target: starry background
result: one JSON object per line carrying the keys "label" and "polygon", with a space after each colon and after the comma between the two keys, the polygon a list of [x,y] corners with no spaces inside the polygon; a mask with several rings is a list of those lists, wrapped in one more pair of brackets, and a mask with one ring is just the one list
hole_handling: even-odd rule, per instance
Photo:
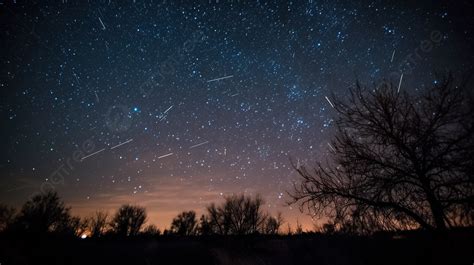
{"label": "starry background", "polygon": [[313,220],[294,207],[285,206],[293,182],[298,179],[289,162],[290,157],[302,165],[326,158],[330,150],[328,144],[336,115],[326,96],[343,96],[356,79],[369,84],[387,77],[397,85],[403,72],[402,90],[416,91],[436,81],[435,71],[467,72],[472,70],[473,54],[473,6],[469,1],[437,4],[409,1],[379,1],[358,3],[338,1],[265,2],[261,1],[127,1],[67,1],[1,1],[0,6],[0,117],[1,121],[0,156],[0,201],[19,207],[31,195],[50,189],[55,189],[76,214],[84,216],[100,209],[111,212],[124,203],[140,204],[147,207],[150,222],[162,228],[169,226],[171,219],[181,211],[194,209],[201,214],[206,205],[233,193],[261,194],[266,201],[265,208],[272,212],[280,211],[293,226],[297,220],[310,230]]}

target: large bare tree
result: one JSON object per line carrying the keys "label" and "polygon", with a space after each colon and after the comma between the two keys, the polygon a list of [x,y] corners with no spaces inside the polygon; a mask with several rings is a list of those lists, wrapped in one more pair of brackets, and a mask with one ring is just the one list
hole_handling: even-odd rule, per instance
{"label": "large bare tree", "polygon": [[358,83],[350,89],[348,99],[333,98],[335,110],[338,113],[335,138],[330,142],[330,154],[327,160],[318,162],[314,168],[294,166],[301,177],[301,181],[295,184],[294,190],[290,194],[293,199],[290,203],[296,203],[313,214],[328,216],[334,223],[351,231],[360,232],[369,232],[375,230],[385,230],[415,228],[434,230],[442,230],[455,226],[472,225],[474,218],[473,204],[474,108],[472,97],[469,93],[467,80],[455,80],[450,74],[438,82],[417,92],[410,93],[398,91],[397,87],[387,82],[371,89],[364,87]]}

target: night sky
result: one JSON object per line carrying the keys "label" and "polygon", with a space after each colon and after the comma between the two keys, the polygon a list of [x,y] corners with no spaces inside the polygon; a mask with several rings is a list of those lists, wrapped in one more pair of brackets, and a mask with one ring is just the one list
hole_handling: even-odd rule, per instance
{"label": "night sky", "polygon": [[392,1],[302,1],[271,3],[260,1],[88,1],[18,1],[0,2],[0,117],[1,121],[0,156],[0,201],[18,207],[32,195],[53,189],[71,206],[74,214],[85,216],[99,210],[113,211],[124,203],[138,204],[147,207],[150,222],[168,228],[173,217],[183,210],[194,210],[201,214],[207,205],[233,193],[261,194],[270,212],[282,211],[285,219],[294,225],[297,218],[307,229],[312,227],[312,219],[295,207],[284,206],[293,183],[299,179],[289,163],[290,158],[304,166],[325,158],[331,151],[328,141],[332,137],[335,115],[330,96],[342,97],[357,79],[369,84],[387,77],[402,90],[415,92],[438,81],[433,73],[450,70],[456,73],[473,71],[474,26],[471,1],[453,1],[436,5],[415,1],[409,4]]}

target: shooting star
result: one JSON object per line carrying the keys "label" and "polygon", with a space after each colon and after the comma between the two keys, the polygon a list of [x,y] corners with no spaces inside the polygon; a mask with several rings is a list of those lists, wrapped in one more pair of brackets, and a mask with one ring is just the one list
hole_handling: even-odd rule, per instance
{"label": "shooting star", "polygon": [[170,110],[172,109],[174,105],[171,105],[170,107],[163,112],[163,114],[165,114]]}
{"label": "shooting star", "polygon": [[217,81],[225,79],[231,78],[234,76],[232,75],[228,75],[230,76],[219,77],[221,78],[212,79],[207,81],[208,83],[211,82]]}
{"label": "shooting star", "polygon": [[82,161],[87,158],[97,154],[105,150],[105,148],[102,149],[86,156],[82,158],[81,157],[81,161]]}
{"label": "shooting star", "polygon": [[120,143],[119,144],[112,147],[111,150],[123,145],[129,143],[133,141],[133,139],[134,138],[130,139],[124,142]]}
{"label": "shooting star", "polygon": [[238,93],[231,95],[231,97],[234,97],[240,94]]}
{"label": "shooting star", "polygon": [[76,73],[73,71],[73,74],[74,76],[77,81],[78,85],[80,85],[80,82],[78,77]]}
{"label": "shooting star", "polygon": [[206,141],[192,146],[190,147],[189,148],[189,149],[193,149],[193,148],[201,146],[206,144],[210,142],[208,141]]}
{"label": "shooting star", "polygon": [[106,28],[100,17],[98,17],[99,20],[103,28],[104,31]]}
{"label": "shooting star", "polygon": [[398,94],[400,92],[400,88],[402,83],[403,75],[403,74],[402,72],[400,79],[397,92]]}
{"label": "shooting star", "polygon": [[327,96],[325,96],[326,99],[333,108],[334,108],[334,106],[332,102],[331,102]]}
{"label": "shooting star", "polygon": [[332,151],[336,152],[336,150],[329,142],[327,143],[329,147],[330,147]]}
{"label": "shooting star", "polygon": [[97,102],[99,102],[99,98],[97,93],[98,92],[94,91],[96,98]]}
{"label": "shooting star", "polygon": [[392,54],[391,61],[392,63],[394,58],[395,53],[395,49]]}
{"label": "shooting star", "polygon": [[167,117],[167,112],[168,112],[172,109],[174,105],[172,105],[167,109],[159,116],[161,122],[162,121]]}
{"label": "shooting star", "polygon": [[174,154],[172,153],[168,153],[170,154],[163,155],[158,157],[158,159],[164,158],[170,156]]}

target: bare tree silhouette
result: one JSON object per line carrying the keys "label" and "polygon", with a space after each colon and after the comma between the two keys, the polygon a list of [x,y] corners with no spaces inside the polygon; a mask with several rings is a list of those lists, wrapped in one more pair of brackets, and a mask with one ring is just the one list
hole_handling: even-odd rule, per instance
{"label": "bare tree silhouette", "polygon": [[81,219],[80,217],[76,216],[70,216],[69,218],[63,219],[60,221],[55,229],[55,232],[60,234],[67,235],[81,236],[88,228],[88,224],[87,219]]}
{"label": "bare tree silhouette", "polygon": [[90,233],[91,233],[91,237],[99,237],[103,235],[106,231],[108,224],[108,212],[96,211],[93,216],[89,217],[87,220],[88,225]]}
{"label": "bare tree silhouette", "polygon": [[180,235],[188,236],[191,235],[196,235],[198,231],[198,223],[196,219],[196,213],[193,211],[187,211],[180,213],[178,216],[173,219],[171,226],[171,232]]}
{"label": "bare tree silhouette", "polygon": [[125,236],[133,236],[137,235],[142,227],[146,220],[147,216],[145,208],[138,206],[126,205],[122,205],[119,209],[113,218],[111,222],[112,231],[118,235]]}
{"label": "bare tree silhouette", "polygon": [[304,234],[302,233],[304,232],[303,229],[302,224],[300,223],[298,219],[297,218],[296,223],[295,234],[298,235]]}
{"label": "bare tree silhouette", "polygon": [[213,227],[208,216],[203,214],[200,218],[198,228],[198,233],[201,235],[210,235],[216,233],[213,231]]}
{"label": "bare tree silhouette", "polygon": [[262,233],[267,234],[278,234],[280,228],[284,221],[281,212],[278,212],[276,217],[270,216],[268,216],[268,217],[264,223]]}
{"label": "bare tree silhouette", "polygon": [[290,224],[291,223],[287,223],[286,235],[293,235],[294,233],[292,228]]}
{"label": "bare tree silhouette", "polygon": [[351,89],[348,101],[333,99],[334,107],[338,114],[336,137],[331,143],[332,153],[327,161],[317,163],[315,168],[295,167],[301,177],[301,181],[290,194],[293,199],[290,203],[299,203],[302,208],[319,215],[327,215],[338,225],[349,231],[364,232],[379,229],[421,228],[443,230],[449,227],[473,224],[474,217],[473,208],[474,106],[473,101],[467,90],[467,80],[456,81],[451,75],[446,75],[442,80],[425,91],[415,94],[400,92],[391,83],[384,83],[372,90],[362,87],[359,83]]}
{"label": "bare tree silhouette", "polygon": [[65,207],[64,203],[60,199],[56,192],[48,192],[48,193],[36,195],[24,204],[15,222],[15,226],[26,231],[36,233],[40,233],[55,232],[60,233],[69,232],[75,234],[75,228],[78,223],[77,218],[72,218],[70,214],[70,208]]}

